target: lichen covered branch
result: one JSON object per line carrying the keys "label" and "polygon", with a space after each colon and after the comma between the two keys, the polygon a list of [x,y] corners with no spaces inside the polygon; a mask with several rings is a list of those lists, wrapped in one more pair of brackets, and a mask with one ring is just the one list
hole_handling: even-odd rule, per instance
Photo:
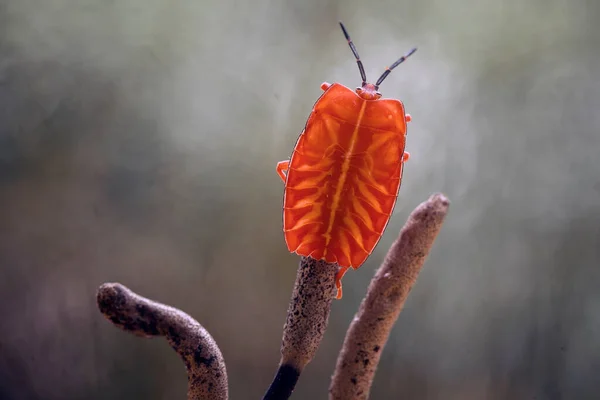
{"label": "lichen covered branch", "polygon": [[331,305],[337,290],[335,284],[335,276],[339,268],[336,264],[315,260],[309,257],[301,257],[295,284],[288,310],[281,348],[281,359],[277,373],[263,400],[288,399],[291,395],[302,370],[314,357],[327,328]]}
{"label": "lichen covered branch", "polygon": [[434,194],[414,210],[387,254],[386,258],[370,283],[366,296],[363,300],[357,313],[350,326],[340,353],[329,391],[330,400],[349,399],[367,399],[380,357],[391,330],[401,311],[410,291],[414,284],[446,216],[449,206],[449,201],[443,194]]}
{"label": "lichen covered branch", "polygon": [[184,362],[188,373],[188,400],[228,400],[228,382],[224,359],[215,341],[208,332],[194,319],[180,310],[152,301],[136,294],[126,287],[117,283],[105,283],[98,289],[97,296],[98,307],[104,316],[114,324],[124,330],[141,337],[164,336],[175,351],[180,355]]}

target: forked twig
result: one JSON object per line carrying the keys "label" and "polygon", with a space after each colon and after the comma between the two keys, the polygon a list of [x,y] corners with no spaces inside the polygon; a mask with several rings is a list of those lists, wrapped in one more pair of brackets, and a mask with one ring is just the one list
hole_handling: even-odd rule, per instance
{"label": "forked twig", "polygon": [[[329,390],[329,399],[367,399],[380,356],[393,326],[439,232],[449,207],[449,200],[443,194],[435,194],[413,211],[370,284],[367,294],[348,330]],[[142,337],[164,336],[185,363],[188,373],[188,400],[228,400],[228,381],[224,360],[216,342],[198,322],[180,310],[143,298],[119,283],[105,283],[98,289],[97,300],[101,313],[114,324],[122,329]],[[314,357],[326,330],[332,302],[336,292],[335,277],[338,270],[337,265],[302,257],[300,263],[283,333],[280,364],[275,378],[263,400],[289,399],[303,369]]]}
{"label": "forked twig", "polygon": [[347,332],[343,346],[339,355],[329,391],[329,400],[352,399],[367,399],[380,357],[391,330],[401,311],[410,291],[414,284],[446,216],[449,206],[449,201],[443,194],[434,194],[414,210],[387,254],[386,258],[370,283],[366,296],[363,300],[358,311]]}
{"label": "forked twig", "polygon": [[114,324],[124,330],[142,337],[165,336],[170,345],[180,356],[184,361],[188,374],[188,400],[226,400],[228,396],[228,382],[225,364],[222,354],[215,341],[208,332],[194,319],[180,310],[152,301],[136,294],[126,287],[117,283],[105,283],[98,289],[97,296],[98,307],[104,316]]}

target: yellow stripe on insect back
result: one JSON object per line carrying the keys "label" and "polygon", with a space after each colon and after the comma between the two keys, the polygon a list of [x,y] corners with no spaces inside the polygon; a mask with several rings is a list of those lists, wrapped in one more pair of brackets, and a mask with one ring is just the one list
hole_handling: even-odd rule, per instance
{"label": "yellow stripe on insect back", "polygon": [[349,147],[346,153],[344,161],[341,167],[341,172],[336,191],[332,199],[332,204],[327,229],[324,234],[325,242],[324,255],[327,255],[327,246],[329,245],[331,238],[331,233],[335,219],[335,214],[337,213],[342,191],[345,184],[352,159],[353,152],[358,138],[358,134],[360,129],[362,120],[366,109],[367,102],[363,100],[358,116],[357,121],[352,134]]}

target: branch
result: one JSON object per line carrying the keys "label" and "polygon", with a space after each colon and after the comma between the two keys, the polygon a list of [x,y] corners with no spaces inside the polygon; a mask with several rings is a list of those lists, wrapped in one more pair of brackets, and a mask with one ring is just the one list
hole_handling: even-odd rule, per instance
{"label": "branch", "polygon": [[98,307],[104,316],[114,324],[124,330],[142,337],[165,336],[172,348],[178,353],[185,363],[188,374],[188,400],[228,400],[228,382],[224,359],[216,343],[209,333],[193,318],[179,310],[150,300],[136,294],[126,287],[117,283],[105,283],[98,289],[97,296]]}
{"label": "branch", "polygon": [[382,351],[388,339],[391,330],[401,311],[411,289],[414,284],[446,216],[450,202],[443,194],[434,194],[414,210],[387,254],[386,258],[370,283],[366,296],[363,300],[358,311],[349,328],[341,351],[338,358],[336,367],[329,390],[329,400],[348,399],[368,399],[370,389]]}
{"label": "branch", "polygon": [[313,358],[320,344],[326,330],[332,302],[336,293],[335,276],[338,270],[338,265],[315,260],[309,257],[301,257],[295,284],[288,310],[281,348],[282,355],[277,373],[263,400],[285,400],[291,396],[302,370]]}

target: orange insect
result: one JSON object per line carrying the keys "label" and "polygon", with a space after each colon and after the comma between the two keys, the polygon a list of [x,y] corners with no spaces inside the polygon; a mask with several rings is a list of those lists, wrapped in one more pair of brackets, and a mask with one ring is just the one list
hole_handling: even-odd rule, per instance
{"label": "orange insect", "polygon": [[404,164],[409,158],[409,153],[405,152],[406,126],[411,119],[400,100],[380,98],[379,86],[392,70],[415,52],[416,47],[387,68],[374,84],[368,83],[362,62],[344,26],[340,21],[340,26],[356,59],[363,83],[354,91],[338,83],[323,83],[320,88],[325,92],[316,102],[289,160],[278,162],[276,170],[285,184],[283,208],[283,227],[286,244],[290,252],[340,265],[336,276],[337,298],[342,298],[341,278],[350,267],[357,269],[364,263],[379,241],[393,212],[402,178]]}

